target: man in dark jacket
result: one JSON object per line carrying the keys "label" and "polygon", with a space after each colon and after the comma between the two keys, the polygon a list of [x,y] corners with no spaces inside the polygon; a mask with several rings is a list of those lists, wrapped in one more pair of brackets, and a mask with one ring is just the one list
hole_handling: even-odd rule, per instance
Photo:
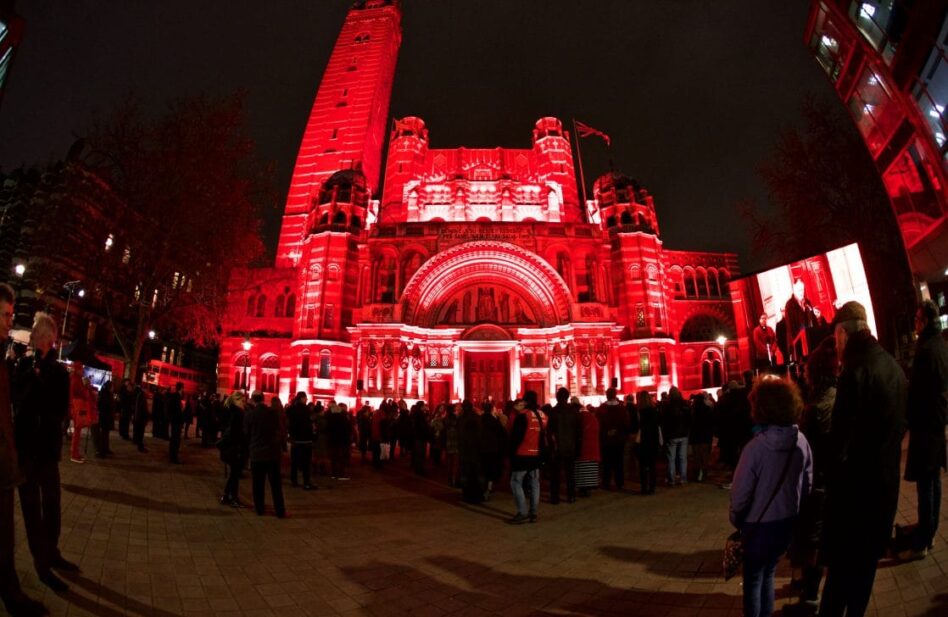
{"label": "man in dark jacket", "polygon": [[575,483],[574,466],[578,448],[581,441],[581,428],[578,410],[568,402],[569,398],[569,391],[565,388],[559,388],[556,393],[557,404],[552,408],[548,424],[550,459],[550,503],[555,505],[559,503],[560,491],[560,475],[565,469],[567,497],[569,503],[575,502]]}
{"label": "man in dark jacket", "polygon": [[338,480],[349,480],[346,470],[349,451],[351,447],[353,433],[352,426],[346,404],[331,404],[326,419],[327,446],[329,451],[331,474],[332,478]]}
{"label": "man in dark jacket", "polygon": [[130,440],[130,433],[129,431],[134,410],[132,404],[134,389],[132,382],[128,379],[124,379],[119,392],[119,418],[118,429],[120,437],[124,440]]}
{"label": "man in dark jacket", "polygon": [[617,490],[622,490],[624,486],[624,464],[623,460],[625,445],[630,429],[630,420],[625,408],[617,399],[617,393],[615,388],[609,388],[606,392],[607,400],[599,407],[598,416],[600,426],[603,467],[602,487],[608,489],[613,476]]}
{"label": "man in dark jacket", "polygon": [[178,456],[181,438],[181,432],[184,420],[183,413],[183,382],[177,382],[174,391],[166,395],[165,400],[165,409],[166,417],[169,442],[169,462],[176,464],[180,462]]}
{"label": "man in dark jacket", "polygon": [[103,384],[98,394],[97,401],[98,423],[98,438],[95,445],[97,457],[104,457],[114,454],[110,448],[110,433],[114,427],[114,403],[112,383],[110,379]]}
{"label": "man in dark jacket", "polygon": [[[511,487],[518,513],[507,522],[511,524],[536,523],[540,489],[539,470],[546,440],[544,420],[538,409],[536,392],[528,390],[523,399],[518,399],[514,404],[515,413],[511,427],[510,438],[508,443],[511,462]],[[524,489],[527,485],[530,495],[530,502],[528,506]]]}
{"label": "man in dark jacket", "polygon": [[[31,599],[22,591],[15,568],[14,535],[14,489],[22,481],[14,435],[9,374],[7,362],[0,357],[0,597],[7,611],[14,617],[38,617],[47,613],[46,609],[42,604]],[[0,350],[4,349],[7,342],[9,331],[13,323],[15,299],[13,290],[8,285],[0,284]]]}
{"label": "man in dark jacket", "polygon": [[133,436],[133,443],[137,446],[137,450],[142,453],[147,452],[144,441],[145,430],[149,419],[149,415],[147,401],[147,396],[139,383],[135,387],[131,397]]}
{"label": "man in dark jacket", "polygon": [[915,320],[915,328],[918,338],[908,391],[907,419],[910,434],[905,479],[916,482],[917,492],[918,522],[914,532],[912,547],[898,555],[903,560],[924,559],[937,530],[940,513],[942,470],[946,468],[946,447],[945,430],[948,407],[948,346],[942,337],[937,305],[927,299],[918,308]]}
{"label": "man in dark jacket", "polygon": [[29,545],[40,580],[56,592],[65,592],[69,587],[52,572],[52,568],[73,572],[79,567],[63,558],[58,547],[61,528],[61,492],[59,468],[65,425],[69,417],[69,374],[57,360],[53,347],[57,332],[56,324],[49,315],[39,312],[35,317],[30,337],[34,355],[22,359],[18,366],[14,380],[15,433],[20,467],[27,479],[19,488],[20,501]]}
{"label": "man in dark jacket", "polygon": [[265,485],[269,480],[276,516],[280,518],[286,518],[281,481],[280,466],[283,438],[280,432],[280,419],[276,410],[264,404],[264,394],[256,390],[251,397],[251,405],[244,419],[244,434],[249,446],[249,456],[251,464],[253,499],[256,514],[263,516],[265,508]]}
{"label": "man in dark jacket", "polygon": [[885,351],[869,331],[865,307],[851,300],[840,308],[834,321],[837,350],[841,355],[841,369],[832,416],[830,439],[834,458],[827,465],[826,501],[821,549],[827,568],[826,582],[819,612],[822,617],[857,617],[864,614],[870,597],[878,561],[887,549],[898,502],[901,442],[905,427],[905,376],[895,359]]}
{"label": "man in dark jacket", "polygon": [[291,486],[298,486],[298,474],[302,472],[304,490],[310,490],[311,466],[314,434],[313,427],[313,422],[307,402],[307,396],[305,392],[298,392],[293,401],[286,411],[289,437],[291,444]]}

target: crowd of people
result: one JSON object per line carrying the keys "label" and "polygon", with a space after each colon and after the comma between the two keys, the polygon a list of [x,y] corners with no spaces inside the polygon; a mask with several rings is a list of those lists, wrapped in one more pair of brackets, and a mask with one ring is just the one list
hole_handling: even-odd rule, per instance
{"label": "crowd of people", "polygon": [[[343,403],[312,401],[301,391],[285,407],[279,398],[237,391],[223,399],[214,393],[186,397],[182,386],[149,392],[127,380],[114,392],[109,382],[95,393],[74,363],[71,376],[52,352],[57,330],[50,316],[38,312],[31,337],[31,352],[15,362],[0,362],[0,594],[10,614],[33,617],[46,609],[22,593],[13,566],[13,489],[18,488],[30,551],[40,580],[57,592],[69,588],[56,572],[79,570],[59,552],[59,459],[71,417],[71,461],[84,462],[83,433],[90,435],[97,457],[111,456],[110,437],[117,419],[119,436],[146,452],[145,427],[151,423],[152,446],[166,439],[168,462],[180,464],[180,445],[193,426],[202,447],[216,448],[227,472],[220,504],[241,509],[240,480],[249,466],[254,512],[265,515],[267,483],[276,517],[285,519],[282,467],[288,461],[290,486],[313,491],[319,474],[345,482],[355,461],[379,471],[401,458],[417,476],[442,475],[465,503],[476,504],[489,500],[497,489],[508,482],[516,510],[508,521],[512,526],[538,522],[543,480],[552,506],[590,496],[594,489],[626,491],[626,471],[639,477],[638,494],[655,495],[661,466],[668,488],[714,479],[730,493],[730,521],[742,533],[744,612],[749,617],[773,613],[775,567],[787,553],[794,573],[792,585],[800,599],[786,611],[827,616],[864,614],[878,563],[889,547],[899,489],[901,444],[907,418],[910,435],[906,479],[917,482],[919,517],[902,560],[924,559],[934,539],[939,515],[941,470],[945,468],[945,412],[948,407],[948,347],[940,334],[938,309],[931,302],[920,305],[915,326],[919,337],[911,379],[869,333],[863,307],[851,302],[837,311],[834,333],[809,354],[801,380],[745,372],[743,384],[732,380],[714,396],[701,391],[686,397],[674,386],[657,398],[646,390],[621,398],[610,388],[602,405],[585,404],[562,387],[552,403],[540,405],[536,391],[512,401],[462,401],[430,408],[424,401],[384,400],[376,408],[364,403],[352,413]],[[6,339],[13,302],[12,291],[0,284],[0,339]]]}

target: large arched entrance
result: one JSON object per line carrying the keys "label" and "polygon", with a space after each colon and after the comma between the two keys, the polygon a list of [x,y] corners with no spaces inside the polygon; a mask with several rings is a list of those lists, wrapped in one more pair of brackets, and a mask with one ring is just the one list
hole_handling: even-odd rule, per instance
{"label": "large arched entrance", "polygon": [[512,356],[516,354],[516,342],[507,330],[494,324],[482,324],[465,331],[459,344],[463,353],[464,391],[467,398],[478,403],[486,401],[502,401],[510,399],[512,390],[511,373]]}

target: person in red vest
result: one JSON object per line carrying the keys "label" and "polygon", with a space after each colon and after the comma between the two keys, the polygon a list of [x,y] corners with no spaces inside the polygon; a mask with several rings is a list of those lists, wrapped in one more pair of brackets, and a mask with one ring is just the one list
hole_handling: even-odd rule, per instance
{"label": "person in red vest", "polygon": [[[545,430],[545,419],[538,409],[536,392],[527,390],[522,400],[518,399],[514,405],[515,413],[510,433],[509,448],[511,460],[511,488],[518,512],[507,522],[511,524],[536,523],[540,492],[539,467],[544,455],[543,448],[546,441]],[[530,492],[530,503],[528,508],[524,487]]]}

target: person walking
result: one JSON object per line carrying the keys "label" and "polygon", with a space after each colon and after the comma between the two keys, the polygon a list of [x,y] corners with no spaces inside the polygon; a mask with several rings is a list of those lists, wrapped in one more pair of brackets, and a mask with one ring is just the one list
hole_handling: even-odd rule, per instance
{"label": "person walking", "polygon": [[870,332],[865,307],[852,300],[841,307],[834,318],[834,334],[841,367],[833,410],[830,440],[832,457],[827,463],[826,499],[821,544],[822,557],[826,567],[826,580],[819,610],[820,617],[859,617],[864,615],[870,598],[878,563],[887,549],[898,504],[901,446],[905,425],[906,379],[896,360],[886,352]]}
{"label": "person walking", "polygon": [[617,393],[615,388],[609,388],[606,392],[607,400],[599,407],[598,416],[600,426],[603,468],[602,485],[604,489],[608,489],[613,479],[617,489],[621,491],[624,487],[624,451],[630,428],[630,422],[624,406],[617,399]]}
{"label": "person walking", "polygon": [[182,382],[177,382],[173,392],[168,394],[165,398],[165,408],[169,445],[168,452],[169,458],[169,462],[173,464],[180,464],[179,454],[183,421],[183,402],[182,398],[184,386]]}
{"label": "person walking", "polygon": [[143,453],[148,452],[144,444],[144,438],[145,432],[149,419],[147,396],[140,384],[136,384],[131,398],[133,434],[133,442],[137,447],[138,452]]}
{"label": "person walking", "polygon": [[713,407],[706,392],[699,392],[693,396],[691,407],[691,418],[688,443],[692,449],[695,472],[695,477],[698,482],[702,482],[708,477],[711,448],[713,437]]}
{"label": "person walking", "polygon": [[560,476],[565,475],[567,501],[572,504],[576,498],[576,485],[574,471],[578,448],[580,444],[581,432],[579,413],[575,406],[569,404],[569,390],[560,387],[556,393],[557,404],[552,408],[548,423],[550,462],[550,504],[557,505],[560,500]]}
{"label": "person walking", "polygon": [[314,432],[313,427],[313,420],[308,406],[306,393],[301,391],[297,393],[286,411],[289,437],[291,444],[290,452],[291,464],[290,478],[292,487],[298,486],[298,478],[301,473],[304,491],[312,489],[311,481],[311,470]]}
{"label": "person walking", "polygon": [[688,483],[687,470],[688,440],[690,421],[690,409],[688,404],[683,398],[678,387],[672,386],[668,393],[668,398],[660,407],[660,418],[663,438],[665,442],[668,465],[667,474],[667,482],[668,486],[680,485]]}
{"label": "person walking", "polygon": [[[543,448],[546,440],[544,420],[537,408],[537,397],[535,391],[527,390],[523,400],[514,401],[515,416],[511,428],[509,444],[511,463],[511,488],[518,512],[508,521],[510,524],[535,523],[538,517],[539,494],[540,490],[539,469],[544,455]],[[531,499],[528,505],[525,493],[525,485]]]}
{"label": "person walking", "polygon": [[640,485],[642,495],[651,495],[655,493],[657,480],[656,462],[662,445],[661,440],[661,431],[659,427],[659,413],[649,392],[644,390],[638,393],[637,400],[638,422],[639,432],[638,437],[639,441],[637,450],[639,463]]}
{"label": "person walking", "polygon": [[59,464],[63,443],[63,435],[69,407],[69,376],[65,368],[58,362],[53,348],[57,334],[56,324],[50,316],[37,311],[29,339],[34,355],[23,358],[18,365],[13,383],[16,445],[19,456],[19,465],[25,476],[25,482],[19,486],[20,502],[29,545],[39,580],[59,594],[68,591],[68,585],[53,573],[53,568],[69,572],[78,572],[78,566],[63,557],[58,546],[61,532],[61,490]]}
{"label": "person walking", "polygon": [[812,455],[809,444],[796,425],[804,406],[797,386],[790,381],[777,378],[767,378],[760,381],[749,395],[753,419],[762,428],[743,450],[735,472],[730,497],[730,521],[742,534],[744,548],[743,565],[743,605],[745,617],[769,617],[773,614],[774,594],[774,577],[778,560],[788,548],[801,503],[808,495],[812,484]]}
{"label": "person walking", "polygon": [[481,417],[482,425],[480,451],[483,473],[486,484],[484,495],[484,501],[488,501],[496,483],[500,481],[503,474],[506,454],[507,431],[499,420],[497,411],[485,404],[484,412]]}
{"label": "person walking", "polygon": [[88,429],[90,433],[95,422],[96,405],[85,382],[83,362],[75,361],[72,367],[72,371],[69,375],[69,407],[73,428],[73,432],[71,437],[70,458],[71,462],[80,464],[85,462],[82,445],[82,433],[84,429]]}
{"label": "person walking", "polygon": [[239,498],[239,481],[248,456],[248,448],[244,430],[246,399],[243,391],[235,390],[223,405],[222,423],[223,431],[220,439],[216,444],[219,450],[221,460],[225,465],[226,482],[223,494],[220,498],[221,505],[228,505],[239,508],[243,506]]}
{"label": "person walking", "polygon": [[280,419],[275,409],[265,404],[263,392],[255,391],[251,396],[251,405],[244,418],[244,431],[248,445],[252,479],[253,501],[256,514],[261,517],[265,511],[265,487],[269,481],[276,518],[285,518],[286,514],[282,490],[280,461],[282,450],[281,444],[283,440],[280,430]]}
{"label": "person walking", "polygon": [[[11,617],[40,617],[49,613],[44,605],[26,595],[22,590],[15,567],[15,534],[14,511],[15,504],[14,489],[23,481],[19,466],[19,458],[14,432],[10,378],[7,361],[0,359],[0,599]],[[7,344],[14,317],[15,296],[12,288],[0,282],[0,348]]]}
{"label": "person walking", "polygon": [[945,430],[948,405],[948,346],[941,334],[938,306],[926,299],[917,309],[914,328],[918,337],[909,385],[907,413],[909,441],[904,479],[916,483],[917,499],[917,523],[912,535],[912,545],[897,556],[903,560],[917,560],[926,558],[937,531],[940,515],[942,470],[947,467]]}
{"label": "person walking", "polygon": [[114,427],[114,405],[115,407],[114,395],[111,380],[107,380],[102,386],[98,393],[97,402],[98,439],[95,445],[97,457],[106,457],[114,454],[110,448],[110,434]]}

